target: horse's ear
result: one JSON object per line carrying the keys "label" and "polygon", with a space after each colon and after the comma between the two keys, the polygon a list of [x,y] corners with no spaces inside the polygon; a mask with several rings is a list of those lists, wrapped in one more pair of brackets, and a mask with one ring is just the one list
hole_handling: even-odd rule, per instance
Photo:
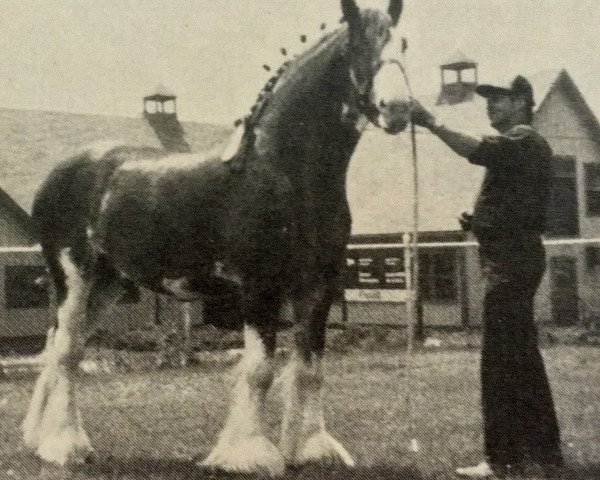
{"label": "horse's ear", "polygon": [[362,28],[360,10],[355,1],[356,0],[341,0],[341,5],[344,18],[347,22],[349,26],[350,37],[351,43],[359,43],[362,36]]}
{"label": "horse's ear", "polygon": [[403,9],[403,0],[391,0],[388,8],[388,12],[391,17],[393,26],[396,26],[398,22]]}

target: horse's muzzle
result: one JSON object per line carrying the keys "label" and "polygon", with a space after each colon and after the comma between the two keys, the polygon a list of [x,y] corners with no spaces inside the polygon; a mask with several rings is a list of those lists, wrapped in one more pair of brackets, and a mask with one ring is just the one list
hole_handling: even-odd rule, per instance
{"label": "horse's muzzle", "polygon": [[403,118],[395,119],[391,122],[386,119],[384,114],[379,116],[377,120],[377,125],[383,130],[387,133],[394,135],[399,133],[403,131],[407,128],[409,121]]}

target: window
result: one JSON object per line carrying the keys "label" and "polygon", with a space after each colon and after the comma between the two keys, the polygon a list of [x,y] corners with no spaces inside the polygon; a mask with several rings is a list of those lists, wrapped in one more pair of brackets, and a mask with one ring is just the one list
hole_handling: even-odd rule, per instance
{"label": "window", "polygon": [[49,307],[50,301],[50,296],[48,286],[47,274],[45,268],[41,266],[7,266],[5,270],[5,279],[6,277],[5,289],[6,307],[10,309],[39,308],[45,308]]}
{"label": "window", "polygon": [[586,196],[587,214],[591,216],[600,216],[600,163],[587,163],[584,165],[585,171],[585,182]]}
{"label": "window", "polygon": [[576,160],[574,156],[556,155],[552,161],[552,176],[550,186],[550,195],[547,216],[547,233],[552,236],[559,237],[569,237],[579,235],[579,213],[577,197],[576,172]]}
{"label": "window", "polygon": [[140,298],[140,291],[139,287],[132,282],[127,281],[122,284],[124,289],[124,293],[119,299],[117,303],[120,304],[134,304],[139,302]]}
{"label": "window", "polygon": [[448,249],[436,250],[431,250],[427,249],[419,254],[419,277],[420,295],[423,300],[456,300],[457,296],[456,253],[455,250]]}
{"label": "window", "polygon": [[600,265],[600,247],[596,246],[585,246],[585,259],[586,267],[589,271],[593,270]]}

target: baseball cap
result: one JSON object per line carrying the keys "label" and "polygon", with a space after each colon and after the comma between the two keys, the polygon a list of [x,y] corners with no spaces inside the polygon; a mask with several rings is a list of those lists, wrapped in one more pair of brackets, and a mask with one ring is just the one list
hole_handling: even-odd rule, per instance
{"label": "baseball cap", "polygon": [[527,99],[530,106],[534,106],[535,104],[532,84],[522,75],[517,75],[511,82],[505,85],[500,85],[482,84],[477,86],[475,90],[479,95],[486,98],[492,95],[497,94],[516,96],[521,96]]}

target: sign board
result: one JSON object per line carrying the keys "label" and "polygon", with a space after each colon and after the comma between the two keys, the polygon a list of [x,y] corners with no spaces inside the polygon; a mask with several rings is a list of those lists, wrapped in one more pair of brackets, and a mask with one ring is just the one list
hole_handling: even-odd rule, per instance
{"label": "sign board", "polygon": [[400,248],[354,248],[347,251],[345,274],[345,300],[352,302],[406,302],[407,298],[404,249]]}

